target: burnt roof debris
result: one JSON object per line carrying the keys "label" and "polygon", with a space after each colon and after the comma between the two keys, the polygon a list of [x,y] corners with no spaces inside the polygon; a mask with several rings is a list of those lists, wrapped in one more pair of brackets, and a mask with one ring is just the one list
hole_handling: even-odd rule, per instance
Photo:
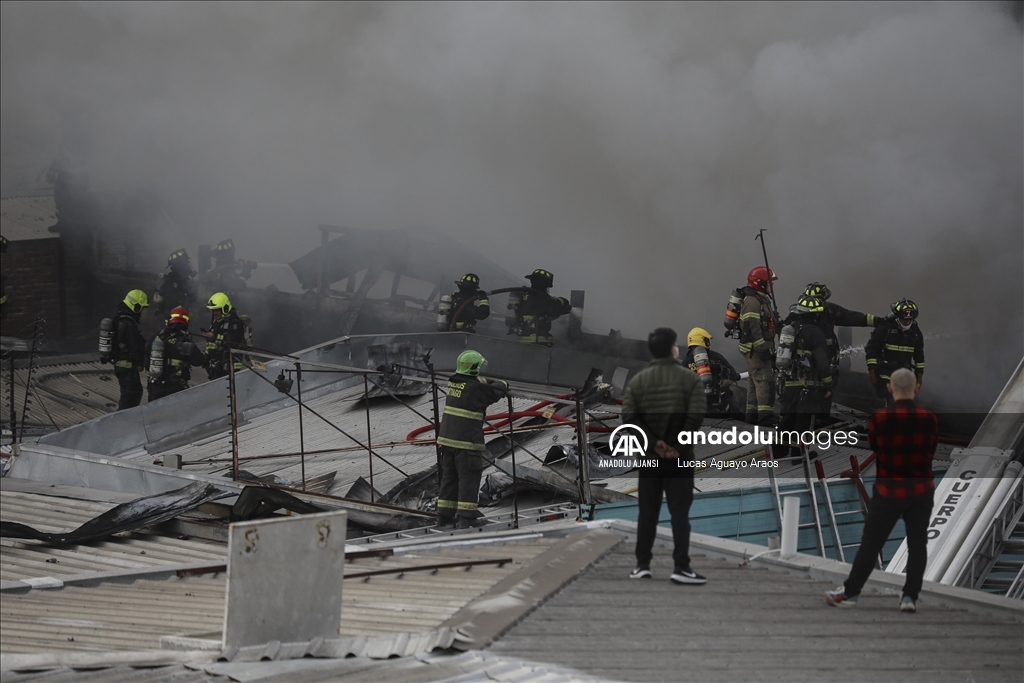
{"label": "burnt roof debris", "polygon": [[[522,286],[522,281],[489,259],[437,231],[423,228],[410,228],[387,230],[373,230],[321,225],[324,244],[305,255],[289,263],[304,289],[325,288],[336,282],[350,278],[366,268],[374,266],[403,277],[410,277],[447,287],[454,279],[467,272],[478,273],[488,289]],[[328,241],[328,233],[339,233],[338,237]]]}

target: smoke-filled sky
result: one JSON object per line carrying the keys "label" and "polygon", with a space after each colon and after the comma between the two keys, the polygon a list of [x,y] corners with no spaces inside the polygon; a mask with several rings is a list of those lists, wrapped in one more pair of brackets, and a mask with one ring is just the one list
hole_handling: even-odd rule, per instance
{"label": "smoke-filled sky", "polygon": [[727,295],[762,258],[754,234],[764,227],[783,309],[812,279],[827,282],[842,306],[882,314],[903,295],[916,300],[938,373],[957,395],[978,390],[965,374],[984,384],[983,398],[990,401],[1024,352],[1024,49],[1021,26],[1007,3],[723,3],[693,4],[468,3],[318,4],[4,2],[0,7],[2,190],[33,186],[49,162],[64,151],[99,190],[156,187],[178,229],[167,248],[234,237],[241,257],[282,263],[318,245],[320,222],[370,228],[432,226],[464,241],[517,274],[543,267],[556,273],[554,294],[586,289],[585,325],[599,333],[613,327],[637,338],[656,325],[706,325],[717,337]]}

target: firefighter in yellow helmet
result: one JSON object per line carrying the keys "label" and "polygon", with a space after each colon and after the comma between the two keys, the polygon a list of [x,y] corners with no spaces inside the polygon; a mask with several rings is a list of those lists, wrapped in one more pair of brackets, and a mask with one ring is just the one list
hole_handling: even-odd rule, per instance
{"label": "firefighter in yellow helmet", "polygon": [[226,376],[229,372],[228,368],[229,348],[234,352],[234,371],[240,371],[244,368],[242,352],[252,347],[250,327],[232,305],[228,296],[221,291],[212,295],[207,303],[207,308],[211,311],[212,319],[211,330],[203,333],[207,340],[206,351],[207,360],[206,369],[210,380]]}
{"label": "firefighter in yellow helmet", "polygon": [[129,292],[118,306],[114,319],[114,335],[111,359],[113,363],[120,390],[118,410],[139,406],[144,392],[140,375],[146,365],[146,341],[141,332],[140,321],[142,312],[149,304],[147,295],[142,290],[134,289]]}
{"label": "firefighter in yellow helmet", "polygon": [[723,355],[711,349],[712,335],[704,328],[694,327],[687,335],[688,352],[681,360],[682,364],[698,374],[704,386],[707,400],[707,417],[731,417],[743,420],[743,413],[735,406],[730,386],[740,379],[740,375]]}

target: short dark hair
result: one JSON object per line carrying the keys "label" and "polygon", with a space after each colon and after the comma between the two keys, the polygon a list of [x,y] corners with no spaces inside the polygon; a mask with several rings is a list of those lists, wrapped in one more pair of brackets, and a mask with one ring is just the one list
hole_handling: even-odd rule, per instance
{"label": "short dark hair", "polygon": [[650,352],[655,359],[662,358],[671,357],[672,347],[676,345],[677,335],[673,329],[665,327],[660,327],[651,332],[648,338],[648,345]]}

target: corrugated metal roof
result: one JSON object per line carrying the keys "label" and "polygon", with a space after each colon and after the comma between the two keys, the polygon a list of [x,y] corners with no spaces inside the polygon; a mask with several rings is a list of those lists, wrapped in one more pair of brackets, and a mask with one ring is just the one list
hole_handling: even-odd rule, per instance
{"label": "corrugated metal roof", "polygon": [[[34,368],[31,374],[32,389],[25,420],[27,425],[61,429],[116,411],[120,392],[112,366],[97,361],[52,364]],[[14,402],[15,412],[20,423],[25,405],[25,387],[29,379],[29,368],[15,369]],[[6,425],[9,421],[9,370],[4,368],[4,389],[0,403],[0,422]],[[194,386],[208,381],[203,371],[195,371],[191,383]],[[147,392],[143,393],[142,403],[147,403]]]}
{"label": "corrugated metal roof", "polygon": [[[226,683],[230,681],[273,681],[281,683],[363,683],[367,681],[417,681],[421,683],[468,681],[551,683],[595,683],[612,679],[594,676],[565,667],[481,651],[456,654],[440,652],[384,660],[356,657],[341,659],[323,659],[309,658],[278,661],[171,664],[173,653],[151,653],[148,666],[112,666],[106,670],[65,668],[41,672],[4,672],[4,682],[25,683],[44,680],[48,683],[87,680],[91,683]],[[159,665],[158,654],[163,654],[168,665]],[[136,663],[145,661],[141,656]]]}
{"label": "corrugated metal roof", "polygon": [[0,233],[10,242],[57,238],[56,234],[49,232],[48,228],[57,223],[55,200],[52,194],[43,196],[19,196],[0,199]]}
{"label": "corrugated metal roof", "polygon": [[[198,539],[185,539],[154,532],[132,532],[80,545],[53,546],[36,540],[0,539],[0,581],[17,581],[47,577],[57,578],[105,572],[145,569],[159,566],[201,562],[224,562],[226,557],[225,545]],[[57,485],[49,487],[53,495],[21,491],[17,480],[3,478],[0,482],[3,492],[0,502],[0,520],[26,524],[41,531],[54,532],[71,530],[112,508],[117,504],[138,497],[121,495],[123,499],[107,502],[59,496],[65,487]]]}
{"label": "corrugated metal roof", "polygon": [[[69,586],[59,590],[35,590],[23,594],[5,593],[0,610],[4,636],[0,646],[0,653],[23,653],[77,650],[106,651],[158,649],[161,636],[208,634],[217,641],[223,624],[226,576],[222,575],[135,581],[132,585],[104,584],[93,587]],[[415,550],[385,558],[362,558],[346,562],[346,573],[432,565],[447,562],[511,559],[509,563],[442,568],[351,579],[344,583],[340,636],[369,638],[433,632],[464,606],[559,542],[553,538],[531,538],[505,542]],[[354,654],[380,655],[381,647],[392,648],[380,656],[405,655],[410,638],[381,641],[365,641]],[[431,639],[423,635],[411,645],[417,647],[429,645]],[[452,634],[438,634],[451,642]],[[257,661],[260,653],[248,652]]]}

